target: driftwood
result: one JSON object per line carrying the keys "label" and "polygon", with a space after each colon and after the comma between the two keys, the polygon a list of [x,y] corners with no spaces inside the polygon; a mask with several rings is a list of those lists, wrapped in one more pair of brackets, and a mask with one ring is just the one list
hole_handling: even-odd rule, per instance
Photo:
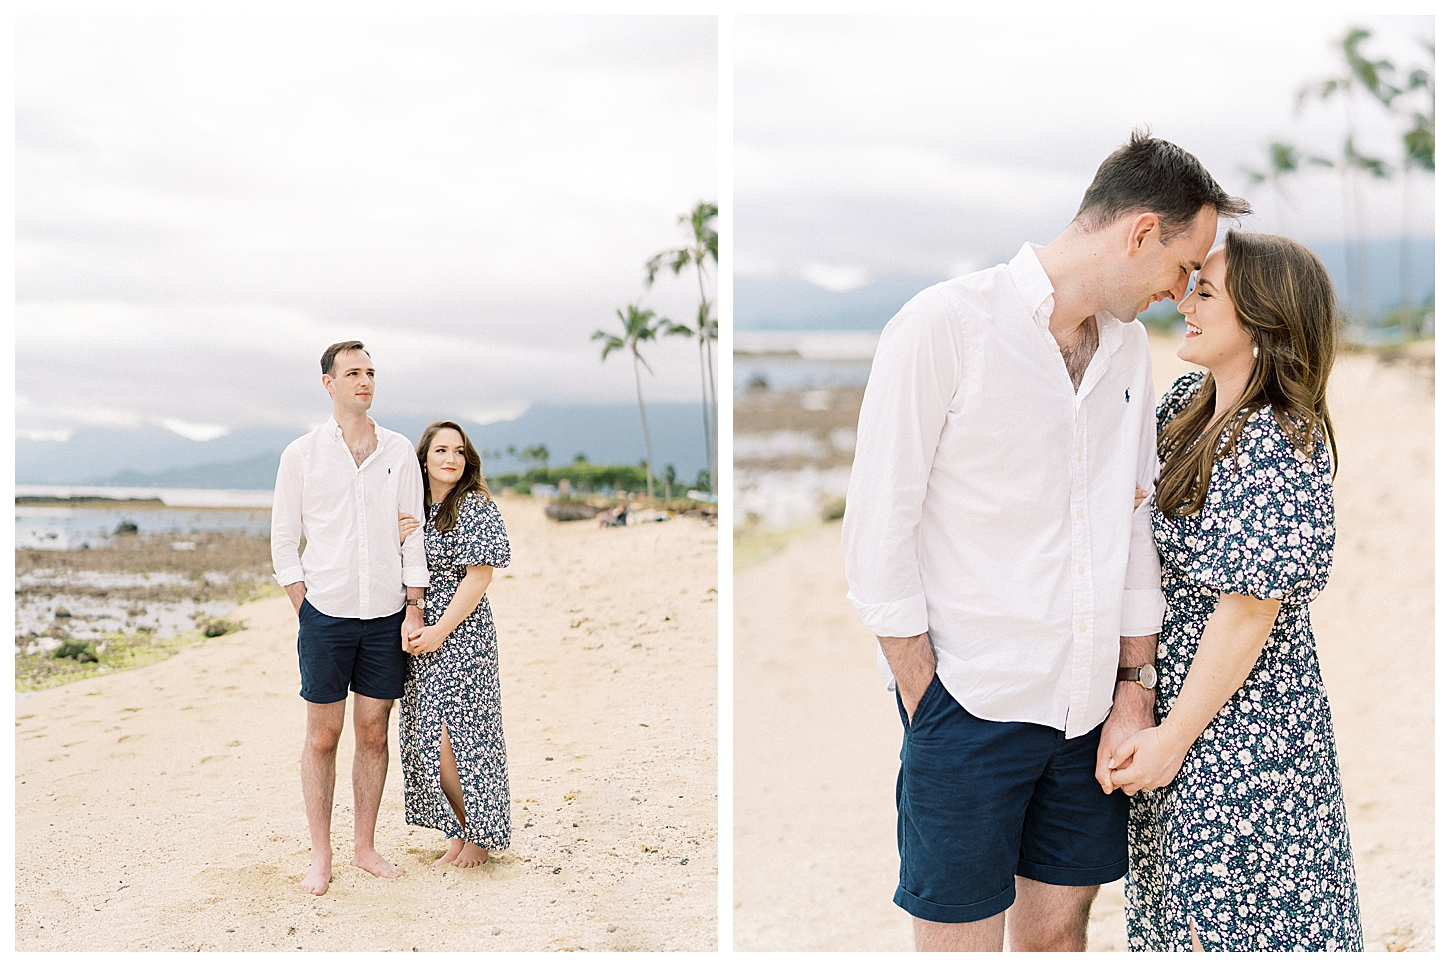
{"label": "driftwood", "polygon": [[552,501],[545,507],[545,514],[549,519],[562,522],[594,519],[602,510],[584,502],[565,501]]}

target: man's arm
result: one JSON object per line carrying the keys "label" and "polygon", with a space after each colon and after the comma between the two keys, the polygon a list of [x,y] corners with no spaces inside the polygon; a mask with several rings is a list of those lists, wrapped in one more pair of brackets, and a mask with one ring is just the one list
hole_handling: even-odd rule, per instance
{"label": "man's arm", "polygon": [[927,633],[908,638],[877,637],[897,684],[897,691],[910,722],[936,671],[936,658]]}
{"label": "man's arm", "polygon": [[[427,569],[423,535],[424,527],[420,526],[401,543],[402,573],[407,599],[414,599],[424,596],[430,584],[430,577]],[[410,515],[426,522],[426,512],[423,507],[423,485],[421,472],[415,459],[407,462],[413,472],[402,472],[397,492],[397,513]],[[401,646],[406,652],[409,635],[425,625],[423,610],[407,605],[401,632]]]}
{"label": "man's arm", "polygon": [[[1101,733],[1095,772],[1095,776],[1105,792],[1110,794],[1113,790],[1110,774],[1112,769],[1125,767],[1126,761],[1118,761],[1117,754],[1120,745],[1139,731],[1154,727],[1154,708],[1156,689],[1147,689],[1137,682],[1128,681],[1116,683],[1113,705]],[[1156,634],[1120,638],[1119,667],[1138,667],[1155,662],[1158,638]]]}
{"label": "man's arm", "polygon": [[928,291],[911,300],[885,328],[878,346],[862,405],[842,536],[850,600],[866,627],[879,638],[907,713],[913,713],[935,670],[935,658],[928,631],[926,598],[921,584],[918,544],[921,514],[937,445],[961,377],[960,328],[940,293]]}
{"label": "man's arm", "polygon": [[271,515],[271,549],[275,580],[286,589],[295,611],[299,611],[305,596],[304,574],[298,550],[303,533],[302,518],[302,472],[298,454],[290,447],[283,451],[279,464]]}
{"label": "man's arm", "polygon": [[[1165,608],[1161,582],[1161,564],[1152,533],[1152,496],[1158,472],[1156,418],[1153,406],[1144,406],[1139,427],[1138,459],[1135,476],[1138,488],[1150,495],[1135,506],[1132,514],[1128,562],[1122,604],[1119,667],[1138,667],[1155,662],[1159,632]],[[1140,730],[1154,727],[1155,689],[1146,689],[1136,682],[1118,682],[1115,688],[1113,705],[1101,732],[1095,775],[1106,794],[1112,792],[1111,769],[1124,767],[1117,755],[1118,746]],[[1154,399],[1150,374],[1148,400]]]}

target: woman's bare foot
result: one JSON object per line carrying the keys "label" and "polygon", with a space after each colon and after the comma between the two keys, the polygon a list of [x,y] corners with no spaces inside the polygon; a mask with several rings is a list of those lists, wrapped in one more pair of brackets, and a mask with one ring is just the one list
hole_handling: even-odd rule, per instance
{"label": "woman's bare foot", "polygon": [[444,855],[430,865],[435,868],[451,864],[457,858],[464,847],[466,841],[456,838],[449,839],[449,846]]}
{"label": "woman's bare foot", "polygon": [[330,882],[332,857],[330,853],[320,855],[315,852],[308,872],[302,881],[300,887],[302,891],[315,896],[320,896],[326,893]]}
{"label": "woman's bare foot", "polygon": [[489,851],[474,844],[466,842],[457,856],[450,864],[456,867],[468,868],[483,865],[489,859]]}
{"label": "woman's bare foot", "polygon": [[384,859],[375,849],[356,849],[354,861],[355,866],[381,878],[391,879],[403,876],[405,871]]}

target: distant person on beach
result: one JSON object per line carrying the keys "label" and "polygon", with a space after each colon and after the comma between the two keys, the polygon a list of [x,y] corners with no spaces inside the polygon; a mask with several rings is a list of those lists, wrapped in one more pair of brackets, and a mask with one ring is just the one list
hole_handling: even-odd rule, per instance
{"label": "distant person on beach", "polygon": [[[426,598],[426,624],[407,635],[408,669],[399,720],[401,754],[405,780],[405,816],[408,823],[440,830],[449,839],[446,851],[432,866],[474,867],[488,861],[489,851],[507,849],[511,834],[510,798],[501,704],[497,639],[487,594],[494,570],[510,564],[510,547],[503,520],[481,473],[481,459],[459,423],[438,420],[425,429],[415,454],[426,484],[426,505],[421,498],[415,509],[424,516],[423,535],[431,581]],[[399,534],[404,543],[419,528],[419,519],[407,513],[399,518]]]}
{"label": "distant person on beach", "polygon": [[[319,896],[328,891],[332,861],[330,833],[338,742],[343,728],[348,690],[354,694],[354,865],[382,878],[400,877],[404,871],[382,857],[374,847],[374,832],[388,765],[387,737],[392,703],[404,694],[407,637],[423,625],[422,599],[429,580],[421,536],[400,543],[397,537],[398,514],[415,510],[422,502],[422,481],[413,447],[406,437],[378,426],[368,415],[375,387],[375,368],[361,341],[346,341],[329,346],[321,358],[322,383],[332,398],[333,415],[324,425],[291,443],[281,456],[272,512],[271,539],[275,577],[286,589],[299,618],[298,654],[307,721],[302,760],[302,782],[311,840],[311,865],[300,889]],[[307,545],[299,558],[299,543],[305,536]]]}
{"label": "distant person on beach", "polygon": [[1156,301],[1181,299],[1212,245],[1220,217],[1246,215],[1247,203],[1226,194],[1194,157],[1173,144],[1138,133],[1101,164],[1071,224],[1045,247],[1026,243],[1010,262],[933,286],[916,296],[887,324],[879,340],[862,405],[843,526],[850,602],[877,638],[905,731],[897,789],[900,878],[894,901],[912,915],[919,950],[1001,950],[1010,907],[1013,950],[1084,950],[1090,905],[1100,886],[1127,871],[1128,798],[1120,791],[1104,794],[1109,754],[1124,739],[1153,725],[1153,664],[1164,605],[1148,509],[1134,507],[1135,494],[1152,489],[1157,464],[1151,365],[1146,332],[1135,317]]}
{"label": "distant person on beach", "polygon": [[1327,583],[1335,536],[1332,482],[1338,455],[1325,397],[1336,339],[1335,298],[1327,271],[1307,248],[1285,237],[1228,232],[1225,246],[1210,253],[1192,293],[1179,305],[1188,325],[1178,357],[1208,369],[1181,377],[1159,403],[1157,415],[1161,470],[1151,512],[1167,603],[1159,650],[1156,725],[1119,744],[1108,783],[1131,794],[1126,910],[1130,950],[1363,950],[1353,858],[1327,697],[1316,654],[1308,604]]}

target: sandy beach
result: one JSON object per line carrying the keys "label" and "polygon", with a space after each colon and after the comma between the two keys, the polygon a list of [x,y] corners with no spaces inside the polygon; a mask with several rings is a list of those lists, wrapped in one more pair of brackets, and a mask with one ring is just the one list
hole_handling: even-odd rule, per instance
{"label": "sandy beach", "polygon": [[255,601],[232,613],[247,629],[191,646],[164,662],[22,696],[16,702],[15,944],[20,951],[91,950],[713,950],[717,944],[716,643],[717,529],[696,517],[603,531],[590,522],[559,524],[544,518],[542,501],[505,495],[499,500],[513,545],[513,567],[497,572],[489,595],[498,627],[514,827],[512,846],[482,868],[434,870],[428,864],[442,854],[442,834],[405,825],[396,738],[377,831],[377,848],[407,873],[391,882],[352,868],[351,727],[341,746],[332,838],[337,859],[330,891],[317,899],[297,890],[309,858],[298,770],[306,709],[297,694],[296,619],[285,597]]}
{"label": "sandy beach", "polygon": [[[911,950],[910,918],[890,902],[896,879],[894,786],[901,731],[893,700],[875,671],[875,641],[847,604],[838,521],[799,537],[767,561],[735,574],[735,666],[735,948],[742,950]],[[1353,843],[1367,950],[1434,950],[1433,401],[1427,353],[1396,361],[1369,355],[1343,355],[1332,376],[1330,403],[1342,460],[1335,487],[1338,531],[1334,568],[1328,586],[1311,611],[1333,713]],[[1104,887],[1094,907],[1088,949],[1126,950],[1121,881]],[[1187,367],[1172,354],[1177,340],[1154,338],[1155,378],[1160,394]]]}

